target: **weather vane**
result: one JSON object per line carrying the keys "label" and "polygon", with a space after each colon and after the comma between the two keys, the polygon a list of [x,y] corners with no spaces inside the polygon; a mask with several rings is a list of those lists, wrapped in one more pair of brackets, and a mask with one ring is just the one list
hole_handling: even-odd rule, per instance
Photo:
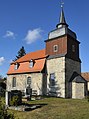
{"label": "weather vane", "polygon": [[64,4],[63,0],[61,0],[61,7],[62,9]]}

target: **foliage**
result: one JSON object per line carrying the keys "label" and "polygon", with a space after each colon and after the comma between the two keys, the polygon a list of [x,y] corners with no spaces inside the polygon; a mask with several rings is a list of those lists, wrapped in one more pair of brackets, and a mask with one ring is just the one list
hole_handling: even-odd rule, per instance
{"label": "foliage", "polygon": [[86,96],[87,101],[89,102],[89,96]]}
{"label": "foliage", "polygon": [[19,97],[17,96],[13,96],[11,100],[10,101],[10,105],[13,106],[17,106],[19,103]]}
{"label": "foliage", "polygon": [[7,80],[7,77],[4,77],[3,80]]}
{"label": "foliage", "polygon": [[13,61],[15,61],[25,55],[26,55],[26,53],[24,47],[22,46],[18,52],[18,55],[17,55],[15,60]]}
{"label": "foliage", "polygon": [[2,81],[4,80],[0,81],[0,96],[5,97],[6,85],[4,81]]}
{"label": "foliage", "polygon": [[8,113],[6,108],[5,107],[5,99],[1,97],[0,98],[0,119],[14,119],[14,115],[10,113]]}
{"label": "foliage", "polygon": [[7,77],[2,77],[4,76],[0,75],[0,80],[4,80],[3,81],[7,80]]}

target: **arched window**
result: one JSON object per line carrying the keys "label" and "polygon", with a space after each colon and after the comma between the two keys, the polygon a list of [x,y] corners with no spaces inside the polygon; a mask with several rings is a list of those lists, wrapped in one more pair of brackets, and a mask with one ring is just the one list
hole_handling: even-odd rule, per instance
{"label": "arched window", "polygon": [[31,77],[27,77],[27,85],[29,85],[30,87],[31,83]]}
{"label": "arched window", "polygon": [[13,77],[12,82],[12,87],[16,87],[16,77]]}
{"label": "arched window", "polygon": [[51,73],[50,76],[50,86],[55,86],[55,73]]}

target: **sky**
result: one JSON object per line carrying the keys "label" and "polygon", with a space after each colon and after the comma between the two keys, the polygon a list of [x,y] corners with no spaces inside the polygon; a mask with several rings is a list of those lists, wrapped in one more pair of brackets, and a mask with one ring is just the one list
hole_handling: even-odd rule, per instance
{"label": "sky", "polygon": [[[6,76],[6,74],[10,65],[10,62],[16,58],[17,53],[22,46],[24,46],[26,53],[32,52],[37,50],[44,49],[45,47],[45,43],[44,41],[48,39],[48,33],[56,28],[56,26],[59,22],[59,18],[61,10],[60,4],[61,0],[0,0],[0,75],[5,76]],[[69,26],[70,29],[76,33],[77,37],[77,39],[81,42],[80,47],[80,57],[82,62],[81,67],[81,71],[84,72],[89,72],[89,12],[89,0],[63,0],[64,4],[64,10],[66,21]]]}

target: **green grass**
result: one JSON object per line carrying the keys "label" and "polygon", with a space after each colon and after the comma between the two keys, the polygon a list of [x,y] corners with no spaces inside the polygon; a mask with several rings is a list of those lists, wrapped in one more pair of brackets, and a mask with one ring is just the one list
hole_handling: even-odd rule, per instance
{"label": "green grass", "polygon": [[43,100],[31,101],[28,103],[33,104],[41,104],[45,105],[40,108],[33,110],[34,111],[24,112],[14,111],[10,110],[10,112],[13,112],[15,116],[15,119],[89,119],[89,103],[88,101],[84,99],[85,100],[77,100],[69,99],[53,98],[44,98]]}

